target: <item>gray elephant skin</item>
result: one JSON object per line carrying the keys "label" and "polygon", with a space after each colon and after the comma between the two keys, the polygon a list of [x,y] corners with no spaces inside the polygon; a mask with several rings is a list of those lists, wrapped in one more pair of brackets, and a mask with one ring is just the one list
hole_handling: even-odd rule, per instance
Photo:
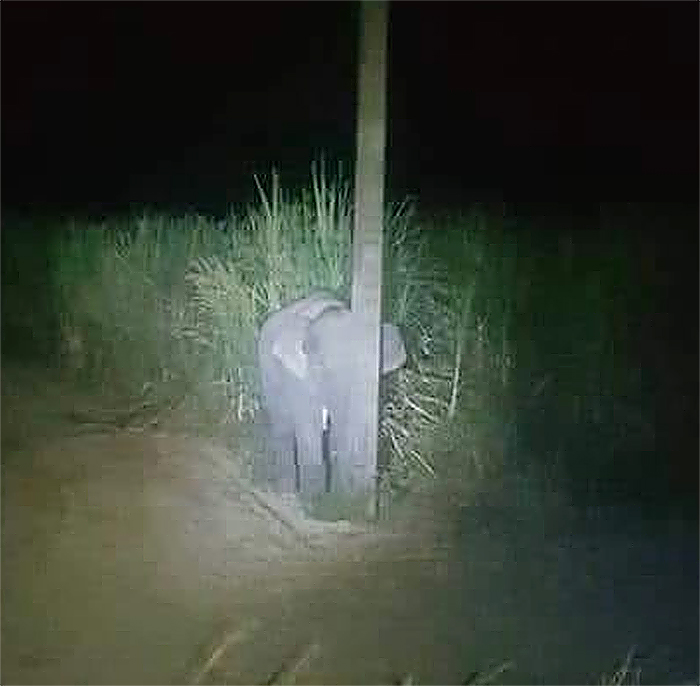
{"label": "gray elephant skin", "polygon": [[[291,493],[299,490],[302,495],[311,496],[330,489],[342,491],[352,437],[358,432],[360,420],[351,417],[350,393],[364,354],[353,315],[346,304],[326,292],[316,292],[271,314],[261,328],[258,345],[263,401],[269,421],[270,447],[270,465],[266,477],[278,491]],[[381,333],[381,373],[387,373],[402,366],[406,360],[405,348],[398,327],[383,323]]]}

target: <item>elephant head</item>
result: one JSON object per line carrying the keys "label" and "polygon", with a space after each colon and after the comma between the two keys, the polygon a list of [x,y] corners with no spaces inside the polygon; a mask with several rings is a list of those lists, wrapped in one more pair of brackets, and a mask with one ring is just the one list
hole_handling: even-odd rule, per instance
{"label": "elephant head", "polygon": [[[349,396],[363,352],[354,317],[346,305],[327,293],[316,292],[270,315],[260,331],[259,349],[263,396],[269,419],[275,459],[278,485],[283,489],[299,488],[303,491],[319,491],[322,483],[328,483],[328,472],[331,468],[330,450],[340,464],[357,424],[349,415]],[[406,362],[406,352],[398,327],[383,323],[381,333],[381,371],[387,373],[400,367]],[[324,429],[330,449],[324,452]]]}

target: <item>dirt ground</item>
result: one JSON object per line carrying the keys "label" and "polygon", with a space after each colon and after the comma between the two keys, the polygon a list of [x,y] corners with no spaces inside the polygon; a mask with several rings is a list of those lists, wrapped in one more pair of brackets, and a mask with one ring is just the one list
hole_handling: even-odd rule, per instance
{"label": "dirt ground", "polygon": [[627,512],[584,512],[562,505],[522,503],[514,490],[445,509],[434,496],[415,503],[397,523],[375,527],[309,521],[295,504],[254,489],[239,469],[232,449],[214,440],[155,427],[88,427],[75,420],[75,409],[91,403],[60,381],[32,371],[4,370],[2,382],[2,683],[166,684],[225,683],[391,684],[410,683],[599,683],[633,647],[643,683],[692,683],[698,673],[697,524],[669,520],[651,527]]}

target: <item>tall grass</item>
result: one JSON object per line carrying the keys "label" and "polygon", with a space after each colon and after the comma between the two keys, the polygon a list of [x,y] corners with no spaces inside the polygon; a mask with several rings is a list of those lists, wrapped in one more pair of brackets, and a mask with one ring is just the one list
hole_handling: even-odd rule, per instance
{"label": "tall grass", "polygon": [[403,326],[411,362],[399,375],[382,424],[382,437],[390,446],[389,474],[394,488],[411,488],[421,477],[441,475],[463,485],[502,471],[503,451],[487,449],[502,426],[504,404],[514,360],[508,311],[512,296],[510,275],[514,270],[514,251],[503,233],[502,218],[476,206],[468,211],[446,215],[420,215],[415,205],[409,203],[400,206],[389,218],[385,287],[388,313]]}
{"label": "tall grass", "polygon": [[[255,421],[259,408],[255,334],[268,313],[316,288],[325,288],[349,300],[352,215],[351,189],[339,173],[332,179],[321,166],[312,170],[310,188],[291,193],[281,188],[276,173],[267,181],[254,178],[260,201],[219,221],[195,215],[172,217],[151,214],[83,223],[67,222],[58,233],[50,254],[56,308],[60,314],[65,363],[85,385],[98,385],[105,396],[115,389],[167,406],[173,393],[183,395],[188,420],[222,430]],[[406,341],[410,362],[384,386],[380,442],[387,455],[385,474],[390,489],[407,490],[441,470],[435,455],[453,453],[446,438],[457,430],[462,439],[495,432],[513,358],[508,331],[508,283],[503,274],[513,268],[500,223],[481,209],[439,220],[419,216],[413,201],[389,206],[386,220],[384,318],[400,325]],[[470,470],[478,477],[502,458],[476,449],[466,451]]]}

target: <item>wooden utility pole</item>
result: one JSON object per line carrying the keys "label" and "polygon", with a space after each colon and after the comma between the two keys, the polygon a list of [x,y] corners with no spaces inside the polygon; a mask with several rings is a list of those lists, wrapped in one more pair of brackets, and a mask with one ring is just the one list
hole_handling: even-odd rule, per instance
{"label": "wooden utility pole", "polygon": [[351,450],[351,491],[355,493],[368,493],[373,503],[376,484],[378,435],[378,381],[379,377],[381,294],[386,127],[386,70],[388,2],[381,0],[363,0],[361,7],[358,83],[357,138],[355,184],[355,203],[353,249],[353,274],[351,308],[356,318],[358,335],[363,343],[362,363],[357,366],[361,371],[353,389],[350,416],[358,420],[358,430],[352,432],[355,444]]}

